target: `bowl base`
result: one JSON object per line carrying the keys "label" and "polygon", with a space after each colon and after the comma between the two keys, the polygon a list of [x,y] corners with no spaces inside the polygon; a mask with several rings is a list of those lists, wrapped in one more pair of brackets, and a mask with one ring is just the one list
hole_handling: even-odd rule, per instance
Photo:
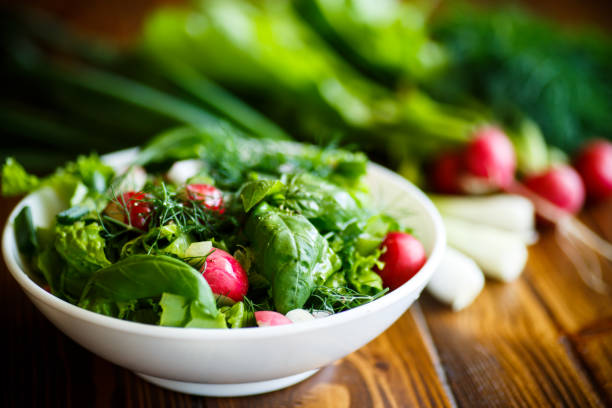
{"label": "bowl base", "polygon": [[294,375],[270,380],[256,382],[224,384],[200,383],[185,382],[160,378],[139,373],[134,373],[147,381],[164,388],[179,392],[201,396],[220,397],[232,397],[245,396],[266,393],[288,387],[302,381],[316,373],[320,369],[316,369]]}

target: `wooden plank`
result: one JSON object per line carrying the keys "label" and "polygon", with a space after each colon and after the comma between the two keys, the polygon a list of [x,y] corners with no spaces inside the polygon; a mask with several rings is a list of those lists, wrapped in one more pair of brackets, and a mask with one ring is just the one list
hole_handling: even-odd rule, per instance
{"label": "wooden plank", "polygon": [[572,340],[576,350],[579,354],[584,362],[589,368],[592,376],[599,386],[601,391],[604,395],[607,406],[612,406],[612,331],[600,332],[595,331],[573,337]]}
{"label": "wooden plank", "polygon": [[566,338],[559,333],[555,325],[522,278],[513,283],[507,284],[488,282],[484,291],[470,307],[456,314],[426,295],[422,301],[423,309],[450,386],[459,406],[482,407],[533,406],[573,406],[578,407],[601,406],[602,402],[575,358]]}
{"label": "wooden plank", "polygon": [[[612,319],[612,298],[610,293],[599,293],[590,288],[584,281],[567,254],[563,252],[563,245],[559,246],[558,235],[552,228],[544,231],[539,242],[530,249],[530,256],[525,275],[529,283],[563,330],[568,333],[576,333],[603,320]],[[608,240],[612,239],[612,201],[593,208],[583,215],[582,219],[587,225],[604,238]],[[605,282],[612,288],[612,263],[606,262],[601,262],[602,274]],[[581,273],[587,273],[584,267]]]}

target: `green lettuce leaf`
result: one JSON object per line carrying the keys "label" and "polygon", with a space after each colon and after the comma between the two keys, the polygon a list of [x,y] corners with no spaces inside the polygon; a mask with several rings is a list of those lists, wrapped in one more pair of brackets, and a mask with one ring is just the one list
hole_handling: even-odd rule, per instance
{"label": "green lettuce leaf", "polygon": [[105,240],[99,235],[102,229],[100,225],[96,223],[85,224],[83,221],[78,221],[71,225],[56,225],[56,234],[55,247],[59,254],[71,265],[78,271],[88,273],[90,273],[104,267],[111,265],[110,261],[106,257],[104,250],[105,246]]}
{"label": "green lettuce leaf", "polygon": [[134,255],[95,272],[88,281],[78,305],[89,310],[111,316],[117,317],[120,311],[119,304],[139,299],[161,298],[160,304],[162,311],[159,324],[171,326],[210,328],[227,328],[224,316],[217,309],[214,296],[205,279],[194,269],[184,262],[164,255]]}
{"label": "green lettuce leaf", "polygon": [[124,245],[121,252],[121,258],[125,258],[137,254],[159,254],[174,255],[180,258],[185,257],[185,252],[189,246],[193,241],[189,235],[180,231],[180,228],[175,224],[169,224],[161,227],[153,228],[148,232],[135,238]]}
{"label": "green lettuce leaf", "polygon": [[33,175],[28,174],[20,164],[12,158],[9,157],[3,166],[2,171],[2,196],[11,196],[29,193],[39,187],[40,183],[40,179]]}

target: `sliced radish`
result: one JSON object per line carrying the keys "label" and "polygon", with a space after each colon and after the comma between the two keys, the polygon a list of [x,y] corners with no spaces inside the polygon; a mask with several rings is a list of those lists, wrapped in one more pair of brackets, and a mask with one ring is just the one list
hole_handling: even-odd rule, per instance
{"label": "sliced radish", "polygon": [[149,195],[143,192],[128,191],[120,195],[110,202],[103,212],[110,217],[141,230],[146,230],[153,210],[149,199]]}
{"label": "sliced radish", "polygon": [[212,253],[206,257],[206,261],[202,267],[201,272],[215,295],[226,297],[236,302],[241,301],[248,291],[248,278],[246,273],[238,261],[228,253],[220,249],[214,249]]}
{"label": "sliced radish", "polygon": [[271,311],[258,311],[254,313],[257,324],[260,327],[276,326],[281,325],[291,324],[293,323],[289,318],[282,314],[277,312]]}
{"label": "sliced radish", "polygon": [[207,209],[219,212],[221,215],[224,211],[223,193],[214,186],[206,184],[189,184],[185,186],[185,193],[188,200],[195,201],[202,205]]}

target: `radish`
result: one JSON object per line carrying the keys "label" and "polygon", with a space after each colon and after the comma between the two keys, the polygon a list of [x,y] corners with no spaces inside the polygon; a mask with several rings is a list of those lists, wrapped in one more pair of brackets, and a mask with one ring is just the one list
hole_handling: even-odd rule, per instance
{"label": "radish", "polygon": [[516,167],[516,156],[511,142],[504,132],[496,127],[488,126],[479,129],[474,134],[464,153],[464,162],[466,173],[466,179],[462,181],[463,187],[468,192],[474,192],[478,193],[493,190],[502,189],[510,185],[514,179],[514,174]]}
{"label": "radish", "polygon": [[223,193],[218,189],[211,185],[205,184],[189,184],[185,186],[185,194],[188,200],[195,201],[199,203],[209,210],[216,211],[222,214],[224,211]]}
{"label": "radish", "polygon": [[208,283],[213,293],[218,296],[229,299],[233,302],[241,301],[248,291],[248,280],[247,275],[238,261],[228,253],[220,249],[215,249],[206,258],[201,270],[203,276]]}
{"label": "radish", "polygon": [[280,313],[272,311],[258,311],[254,313],[257,324],[260,327],[277,326],[281,325],[292,324],[293,322],[288,318],[284,315]]}
{"label": "radish", "polygon": [[607,198],[612,197],[612,143],[605,140],[597,140],[588,144],[581,150],[575,163],[576,168],[582,177],[586,188],[587,194],[594,200],[601,200]]}
{"label": "radish", "polygon": [[380,246],[385,250],[379,259],[385,264],[382,270],[377,267],[374,269],[382,278],[384,286],[388,287],[393,290],[405,283],[417,273],[426,262],[426,255],[425,250],[421,242],[409,234],[398,232],[389,232]]}
{"label": "radish", "polygon": [[151,204],[148,200],[149,196],[143,192],[128,191],[120,195],[108,204],[104,211],[106,215],[117,220],[141,230],[146,230],[153,210]]}
{"label": "radish", "polygon": [[538,196],[553,204],[561,210],[570,214],[575,214],[581,209],[585,199],[585,188],[579,174],[571,167],[567,165],[557,165],[542,173],[529,176],[522,182],[526,187]]}
{"label": "radish", "polygon": [[435,191],[446,194],[455,194],[461,192],[459,181],[459,176],[462,171],[462,158],[460,152],[448,152],[439,156],[434,162],[431,167],[430,180],[430,184]]}

